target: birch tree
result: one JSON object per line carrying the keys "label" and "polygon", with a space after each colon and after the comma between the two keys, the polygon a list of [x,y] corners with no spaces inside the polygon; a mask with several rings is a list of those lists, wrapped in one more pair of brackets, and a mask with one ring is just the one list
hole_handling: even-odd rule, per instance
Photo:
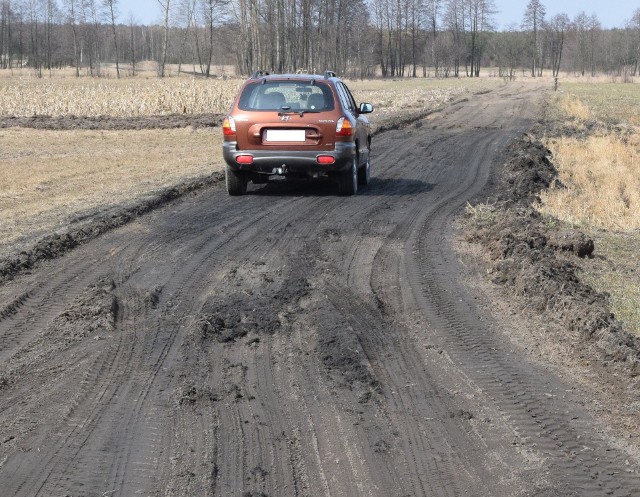
{"label": "birch tree", "polygon": [[165,68],[169,43],[170,16],[171,0],[156,0],[161,9],[163,20],[163,40],[159,64],[159,68],[158,72],[160,77],[165,77]]}
{"label": "birch tree", "polygon": [[117,10],[118,0],[103,0],[103,7],[106,12],[106,17],[107,17],[111,27],[115,52],[115,58],[117,80],[120,78],[119,59],[118,41],[116,29],[116,19],[118,14]]}

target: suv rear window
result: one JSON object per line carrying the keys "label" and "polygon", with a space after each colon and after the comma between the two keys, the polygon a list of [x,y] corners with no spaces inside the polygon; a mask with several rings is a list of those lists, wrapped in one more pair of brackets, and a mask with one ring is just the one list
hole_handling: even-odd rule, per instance
{"label": "suv rear window", "polygon": [[240,97],[238,106],[240,110],[249,111],[280,110],[287,106],[293,111],[317,112],[322,111],[329,111],[334,109],[333,95],[329,86],[323,83],[318,83],[310,81],[267,81],[247,84]]}

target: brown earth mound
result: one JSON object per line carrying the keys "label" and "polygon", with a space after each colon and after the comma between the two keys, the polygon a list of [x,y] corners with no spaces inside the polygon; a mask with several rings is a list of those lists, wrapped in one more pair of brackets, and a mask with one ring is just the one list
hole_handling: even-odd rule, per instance
{"label": "brown earth mound", "polygon": [[493,263],[491,271],[493,283],[508,287],[525,300],[527,307],[541,313],[546,313],[572,331],[577,331],[584,340],[595,343],[602,353],[604,361],[611,361],[635,376],[640,375],[640,339],[626,332],[613,315],[607,294],[598,292],[581,281],[577,275],[579,258],[591,257],[594,251],[594,242],[580,231],[555,227],[557,223],[545,218],[531,206],[539,192],[553,184],[558,185],[557,171],[549,159],[550,151],[526,134],[511,144],[507,151],[508,160],[504,165],[495,188],[496,193],[486,206],[476,206],[467,221],[467,240],[480,243],[487,248]]}
{"label": "brown earth mound", "polygon": [[0,128],[18,127],[51,130],[131,130],[154,129],[168,129],[183,128],[189,126],[196,128],[203,127],[218,127],[222,121],[223,115],[211,113],[212,114],[176,114],[155,116],[118,117],[104,116],[92,117],[68,115],[55,117],[42,115],[27,117],[16,117],[8,116],[0,117]]}

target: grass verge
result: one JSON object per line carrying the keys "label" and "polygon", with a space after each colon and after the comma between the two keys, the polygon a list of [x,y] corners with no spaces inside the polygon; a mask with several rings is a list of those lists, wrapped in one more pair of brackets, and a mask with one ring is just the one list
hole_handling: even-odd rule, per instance
{"label": "grass verge", "polygon": [[554,120],[560,123],[561,135],[546,138],[545,142],[551,151],[559,173],[560,185],[541,194],[537,210],[572,226],[578,226],[595,240],[597,257],[582,267],[582,277],[597,290],[609,294],[613,312],[630,331],[640,334],[640,289],[638,282],[640,238],[640,127],[640,93],[636,84],[593,83],[572,83],[563,85],[563,93],[551,96],[550,103]]}

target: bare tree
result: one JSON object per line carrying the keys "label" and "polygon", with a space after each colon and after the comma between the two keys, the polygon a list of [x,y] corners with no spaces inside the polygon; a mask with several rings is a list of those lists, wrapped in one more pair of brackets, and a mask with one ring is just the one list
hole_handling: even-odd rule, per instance
{"label": "bare tree", "polygon": [[73,57],[76,77],[80,77],[80,58],[79,53],[78,30],[78,4],[79,0],[65,0],[66,14],[67,21],[71,27],[73,47]]}
{"label": "bare tree", "polygon": [[591,74],[594,77],[596,73],[596,55],[598,48],[599,40],[601,32],[601,24],[596,14],[594,14],[589,17],[587,22],[589,46],[589,63]]}
{"label": "bare tree", "polygon": [[162,12],[163,20],[164,33],[163,37],[162,52],[160,57],[159,70],[159,76],[164,78],[165,74],[165,68],[169,43],[170,15],[171,4],[171,0],[157,0]]}
{"label": "bare tree", "polygon": [[115,53],[116,73],[118,79],[120,78],[119,61],[118,38],[117,40],[116,24],[118,0],[103,0],[103,7],[105,11],[106,15],[111,26],[114,44]]}
{"label": "bare tree", "polygon": [[[193,57],[193,50],[191,54],[187,54],[187,49],[193,36],[193,29],[195,21],[195,8],[196,0],[180,0],[177,6],[177,13],[175,17],[180,30],[182,30],[178,51],[178,74],[180,74],[182,70],[182,65],[188,57]],[[195,64],[195,59],[190,60]],[[193,66],[195,74],[195,65]]]}
{"label": "bare tree", "polygon": [[499,76],[511,81],[515,79],[517,70],[520,66],[526,45],[524,35],[518,31],[516,25],[514,24],[508,26],[507,30],[496,34],[494,38],[495,42],[495,52],[497,57]]}
{"label": "bare tree", "polygon": [[56,47],[54,47],[55,40],[54,34],[55,26],[59,24],[60,14],[57,4],[54,0],[46,0],[45,11],[45,64],[51,76],[54,63],[54,51]]}
{"label": "bare tree", "polygon": [[585,74],[588,61],[588,15],[583,11],[576,15],[573,22],[573,25],[576,37],[577,61],[581,75],[584,76]]}
{"label": "bare tree", "polygon": [[473,77],[478,77],[480,72],[481,61],[484,49],[486,45],[486,33],[493,29],[493,17],[497,11],[493,0],[465,0],[465,9],[467,13],[468,30],[470,38],[468,50],[467,67],[467,75]]}
{"label": "bare tree", "polygon": [[449,0],[445,11],[444,20],[444,25],[451,35],[452,41],[452,50],[451,54],[454,76],[458,77],[460,74],[461,59],[463,58],[464,48],[465,28],[466,24],[464,20],[464,0]]}
{"label": "bare tree", "polygon": [[549,28],[551,41],[551,51],[552,73],[554,78],[558,78],[561,64],[565,38],[565,33],[570,22],[569,18],[565,13],[554,15],[549,24]]}
{"label": "bare tree", "polygon": [[10,0],[4,0],[0,2],[0,68],[5,69],[10,66],[11,60],[10,45],[11,47],[11,19]]}
{"label": "bare tree", "polygon": [[42,38],[41,27],[43,23],[43,15],[41,9],[41,3],[37,0],[29,0],[27,5],[28,13],[28,18],[30,29],[30,48],[31,56],[28,64],[34,68],[38,77],[42,77]]}
{"label": "bare tree", "polygon": [[137,23],[132,13],[130,13],[129,18],[129,40],[130,46],[131,68],[132,66],[131,73],[134,77],[136,73],[136,44],[135,31],[136,31],[135,27]]}
{"label": "bare tree", "polygon": [[634,78],[640,69],[640,7],[634,11],[634,12],[628,26],[632,33],[633,40],[633,44],[635,49],[634,64],[633,74]]}
{"label": "bare tree", "polygon": [[522,24],[523,28],[529,30],[532,36],[531,53],[531,77],[542,76],[542,60],[541,47],[542,45],[539,34],[544,23],[546,11],[544,5],[538,0],[530,0],[527,5]]}
{"label": "bare tree", "polygon": [[81,4],[82,12],[82,16],[84,27],[84,31],[90,45],[89,50],[89,66],[91,75],[101,76],[101,53],[100,49],[101,27],[101,21],[98,6],[95,0],[82,0]]}
{"label": "bare tree", "polygon": [[208,78],[210,76],[214,45],[215,33],[215,28],[216,22],[221,20],[223,16],[222,8],[227,4],[227,0],[201,0],[201,5],[206,26],[207,32],[207,44],[206,65],[205,74]]}
{"label": "bare tree", "polygon": [[443,4],[442,0],[426,0],[427,21],[431,32],[431,57],[434,68],[435,77],[439,76],[440,55],[439,51],[438,40],[439,25],[438,24],[440,19],[442,4]]}

